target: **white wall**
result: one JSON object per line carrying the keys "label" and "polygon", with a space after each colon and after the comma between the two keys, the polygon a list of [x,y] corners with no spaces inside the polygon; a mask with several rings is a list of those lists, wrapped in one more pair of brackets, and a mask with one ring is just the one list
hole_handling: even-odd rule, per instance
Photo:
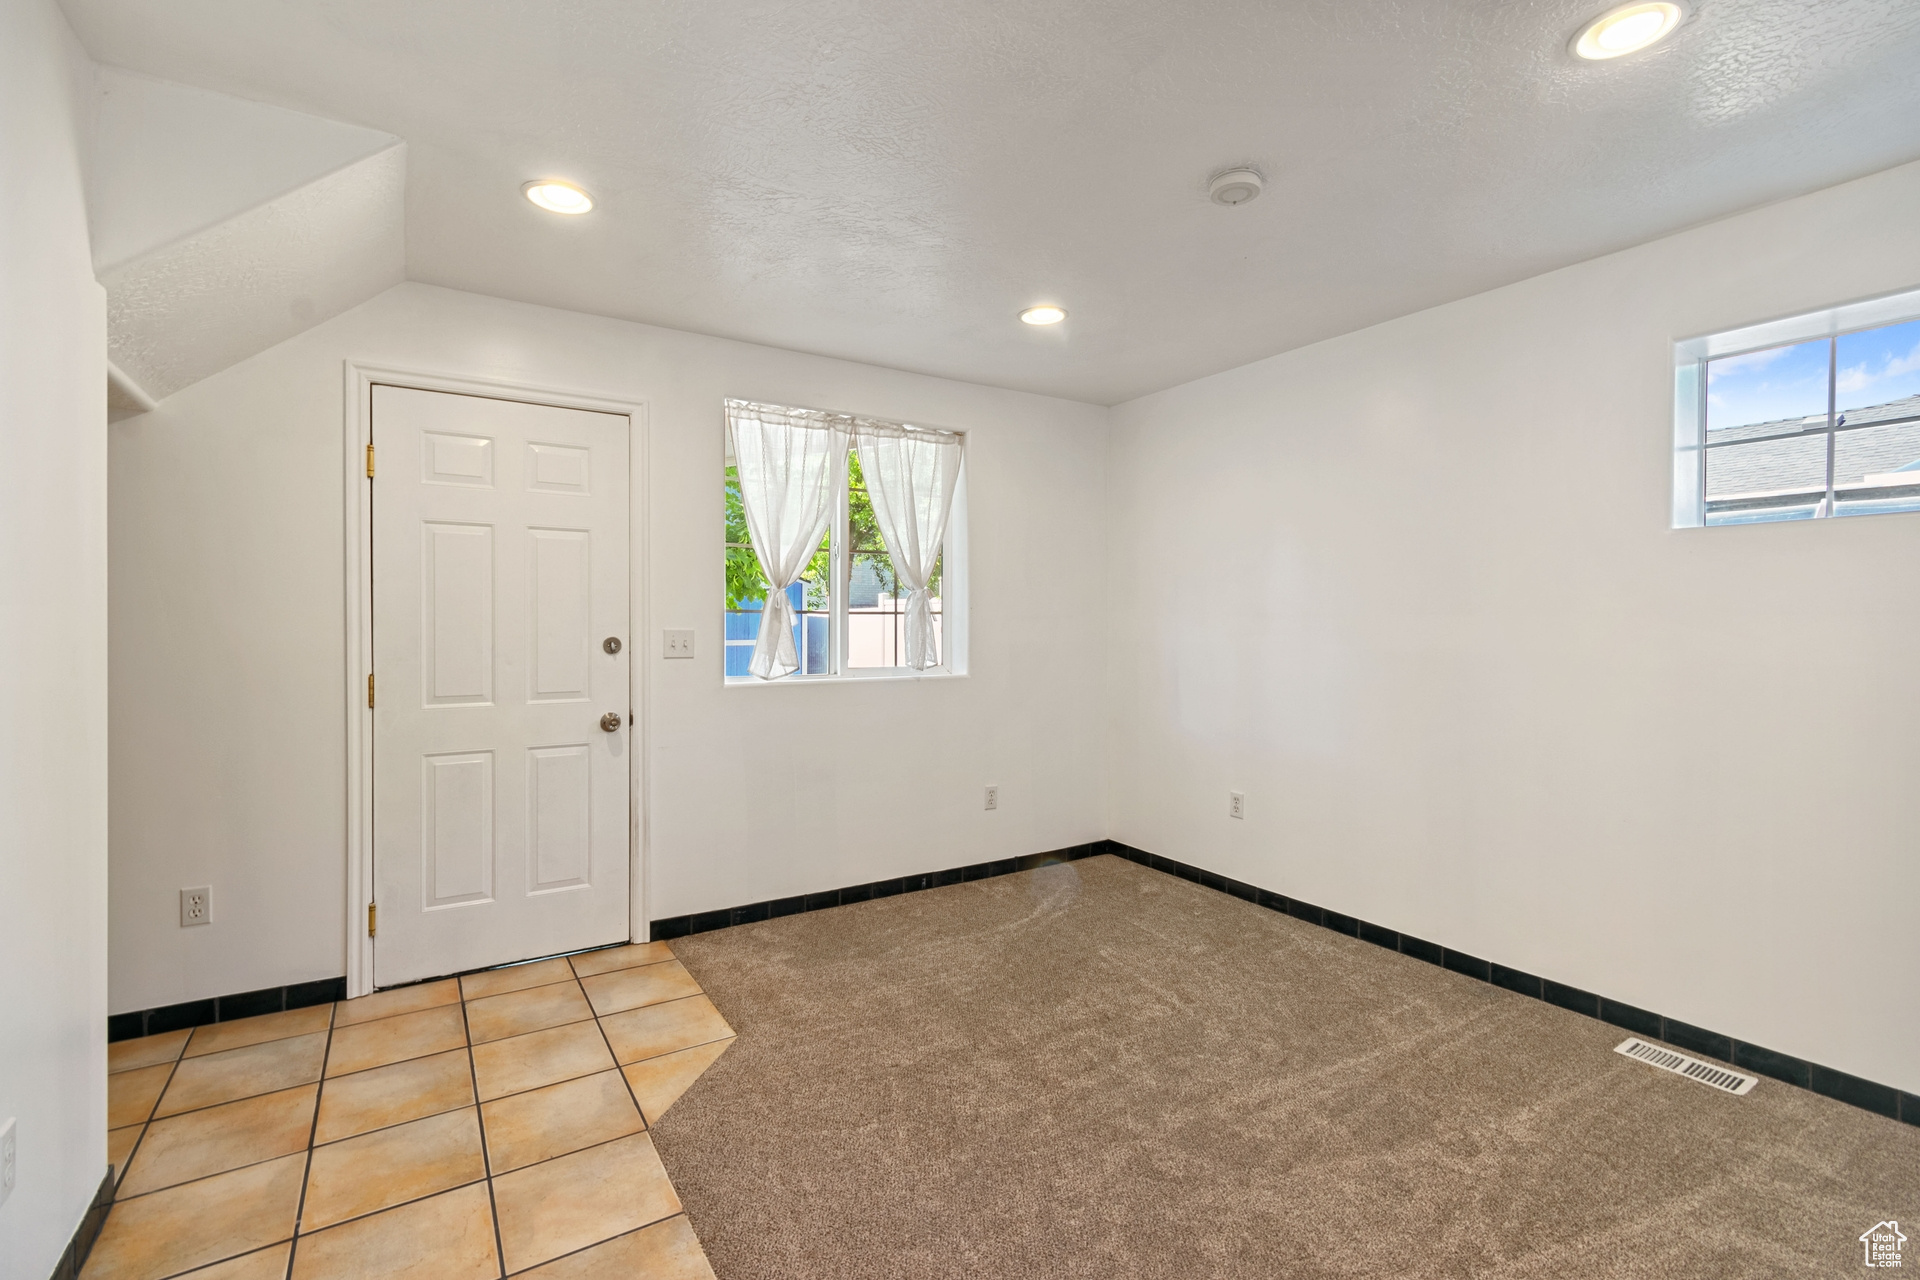
{"label": "white wall", "polygon": [[[1920,1091],[1920,940],[1911,905],[1920,897],[1920,678],[1919,515],[1673,531],[1669,518],[1673,340],[1920,284],[1920,166],[1907,166],[1175,388],[1113,411],[1111,837],[1462,950],[1902,1088]],[[1226,817],[1229,789],[1247,792],[1245,821]]]}
{"label": "white wall", "polygon": [[[344,973],[343,360],[571,389],[649,404],[648,566],[654,635],[636,638],[651,674],[651,916],[657,918],[1079,843],[1103,835],[1101,668],[1084,619],[1101,559],[1105,409],[408,284],[177,394],[150,413],[112,427],[112,1009],[126,1010]],[[720,404],[726,395],[834,408],[970,430],[971,676],[956,680],[725,689],[720,682],[723,445]],[[177,888],[212,883],[216,923],[187,931],[177,927]],[[694,627],[698,660],[662,662],[659,629]],[[999,812],[983,812],[981,788],[1002,786]]]}
{"label": "white wall", "polygon": [[89,266],[81,162],[90,68],[51,0],[17,0],[0,6],[0,447],[0,793],[0,1120],[18,1120],[18,1183],[0,1213],[0,1280],[42,1280],[51,1273],[105,1173],[106,887],[106,508],[104,303]]}

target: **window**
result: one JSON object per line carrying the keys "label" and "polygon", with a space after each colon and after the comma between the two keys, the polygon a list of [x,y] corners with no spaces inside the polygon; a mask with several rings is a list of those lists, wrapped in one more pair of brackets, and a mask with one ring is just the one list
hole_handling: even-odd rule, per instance
{"label": "window", "polygon": [[[736,462],[729,447],[726,471],[726,611],[724,628],[725,674],[728,679],[747,679],[769,583],[757,560],[747,526]],[[832,570],[829,548],[824,544],[811,556],[801,581],[789,587],[786,594],[796,614],[795,639],[801,665],[800,674],[827,674],[831,668],[828,661]]]}
{"label": "window", "polygon": [[1909,294],[1682,343],[1677,346],[1675,526],[1739,524],[1920,510],[1920,294]]}
{"label": "window", "polygon": [[[847,517],[846,540],[850,558],[846,614],[847,654],[846,665],[849,669],[898,667],[903,665],[907,596],[883,539],[856,451],[849,454],[847,477]],[[943,621],[940,581],[943,556],[937,557],[929,583],[935,653],[940,653],[941,626]]]}
{"label": "window", "polygon": [[[724,674],[729,683],[764,683],[752,668],[772,586],[764,565],[781,560],[802,566],[784,594],[791,623],[793,670],[768,674],[774,680],[940,675],[964,673],[964,434],[845,415],[728,400],[725,482],[725,563]],[[907,543],[926,572],[924,593],[930,646],[919,666],[912,661],[913,562],[900,562],[888,536]],[[800,537],[766,557],[755,547],[753,510],[757,491],[769,539]],[[825,517],[818,543],[806,545],[814,503]],[[881,493],[870,483],[862,461],[885,469]],[[744,430],[751,452],[744,482],[739,433]],[[821,433],[841,432],[837,446]],[[814,474],[816,462],[831,472]]]}

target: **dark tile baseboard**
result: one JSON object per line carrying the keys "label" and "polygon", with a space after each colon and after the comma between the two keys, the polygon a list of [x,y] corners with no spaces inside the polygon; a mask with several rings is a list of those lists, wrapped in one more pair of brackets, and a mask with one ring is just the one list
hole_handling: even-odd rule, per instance
{"label": "dark tile baseboard", "polygon": [[[1000,875],[1108,852],[1103,841],[1063,849],[752,904],[740,907],[651,921],[649,937],[653,940],[669,939],[744,923]],[[110,1042],[346,999],[346,978],[341,977],[216,997],[108,1016],[108,1038]]]}
{"label": "dark tile baseboard", "polygon": [[78,1280],[90,1252],[104,1224],[108,1212],[112,1205],[115,1187],[112,1169],[110,1165],[88,1209],[51,1275],[49,1280]]}
{"label": "dark tile baseboard", "polygon": [[758,921],[1007,874],[1110,852],[1106,840],[1057,850],[856,885],[843,888],[771,900],[736,907],[655,920],[650,923],[650,940],[661,941]]}
{"label": "dark tile baseboard", "polygon": [[1807,1089],[1834,1100],[1920,1127],[1920,1097],[1591,993],[1366,922],[1110,840],[1103,850],[1143,865],[1374,944],[1424,962],[1617,1026],[1634,1034],[1662,1041],[1695,1054],[1733,1064],[1742,1070]]}
{"label": "dark tile baseboard", "polygon": [[210,998],[108,1016],[108,1041],[113,1042],[190,1027],[345,1000],[347,979],[343,976]]}
{"label": "dark tile baseboard", "polygon": [[[1652,1038],[1904,1123],[1920,1126],[1919,1096],[1632,1006],[1117,842],[1104,840],[1046,852],[651,921],[649,938],[657,941],[841,905],[1003,875],[1108,853],[1448,970]],[[109,1040],[114,1041],[345,999],[345,977],[338,977],[109,1016]]]}

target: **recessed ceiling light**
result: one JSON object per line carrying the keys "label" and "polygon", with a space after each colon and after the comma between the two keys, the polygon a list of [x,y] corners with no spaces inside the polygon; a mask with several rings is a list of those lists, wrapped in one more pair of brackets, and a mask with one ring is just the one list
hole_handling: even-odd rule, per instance
{"label": "recessed ceiling light", "polygon": [[1574,54],[1586,60],[1605,60],[1640,51],[1664,39],[1688,17],[1690,10],[1683,0],[1654,0],[1647,2],[1625,4],[1601,14],[1586,25],[1572,41],[1571,48]]}
{"label": "recessed ceiling light", "polygon": [[551,212],[568,215],[584,214],[594,207],[591,197],[582,189],[570,183],[556,180],[536,180],[523,185],[523,193],[532,203]]}
{"label": "recessed ceiling light", "polygon": [[1213,202],[1230,206],[1250,202],[1260,194],[1264,185],[1264,179],[1258,171],[1248,168],[1237,168],[1220,173],[1210,180],[1209,197]]}
{"label": "recessed ceiling light", "polygon": [[1040,326],[1056,324],[1064,320],[1067,312],[1057,305],[1045,304],[1027,308],[1020,313],[1020,319],[1027,324]]}

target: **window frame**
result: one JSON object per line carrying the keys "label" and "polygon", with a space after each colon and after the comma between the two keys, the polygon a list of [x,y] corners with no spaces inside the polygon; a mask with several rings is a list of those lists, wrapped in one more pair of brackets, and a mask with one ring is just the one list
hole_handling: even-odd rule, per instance
{"label": "window frame", "polygon": [[[1671,527],[1678,529],[1806,522],[1804,516],[1708,523],[1707,466],[1709,448],[1792,439],[1825,438],[1827,486],[1814,520],[1875,514],[1916,514],[1912,512],[1848,512],[1836,501],[1835,448],[1839,433],[1905,424],[1909,419],[1836,425],[1836,342],[1847,335],[1920,320],[1920,289],[1890,294],[1674,342],[1674,461]],[[1824,340],[1828,345],[1828,391],[1825,425],[1709,446],[1707,439],[1708,362],[1772,348]]]}
{"label": "window frame", "polygon": [[[913,681],[964,678],[968,675],[967,539],[969,432],[945,428],[919,428],[958,436],[961,448],[961,462],[940,554],[941,663],[922,672],[906,666],[853,668],[846,665],[849,648],[848,599],[851,575],[850,496],[850,465],[839,469],[834,516],[829,528],[828,671],[817,673],[793,673],[769,681],[750,675],[730,676],[726,673],[726,650],[751,643],[726,639],[726,600],[722,599],[721,676],[725,688],[764,687],[874,681]],[[727,468],[733,464],[731,434],[722,415],[723,492]],[[735,545],[725,540],[724,509],[722,551]],[[821,411],[847,417],[841,411]]]}

